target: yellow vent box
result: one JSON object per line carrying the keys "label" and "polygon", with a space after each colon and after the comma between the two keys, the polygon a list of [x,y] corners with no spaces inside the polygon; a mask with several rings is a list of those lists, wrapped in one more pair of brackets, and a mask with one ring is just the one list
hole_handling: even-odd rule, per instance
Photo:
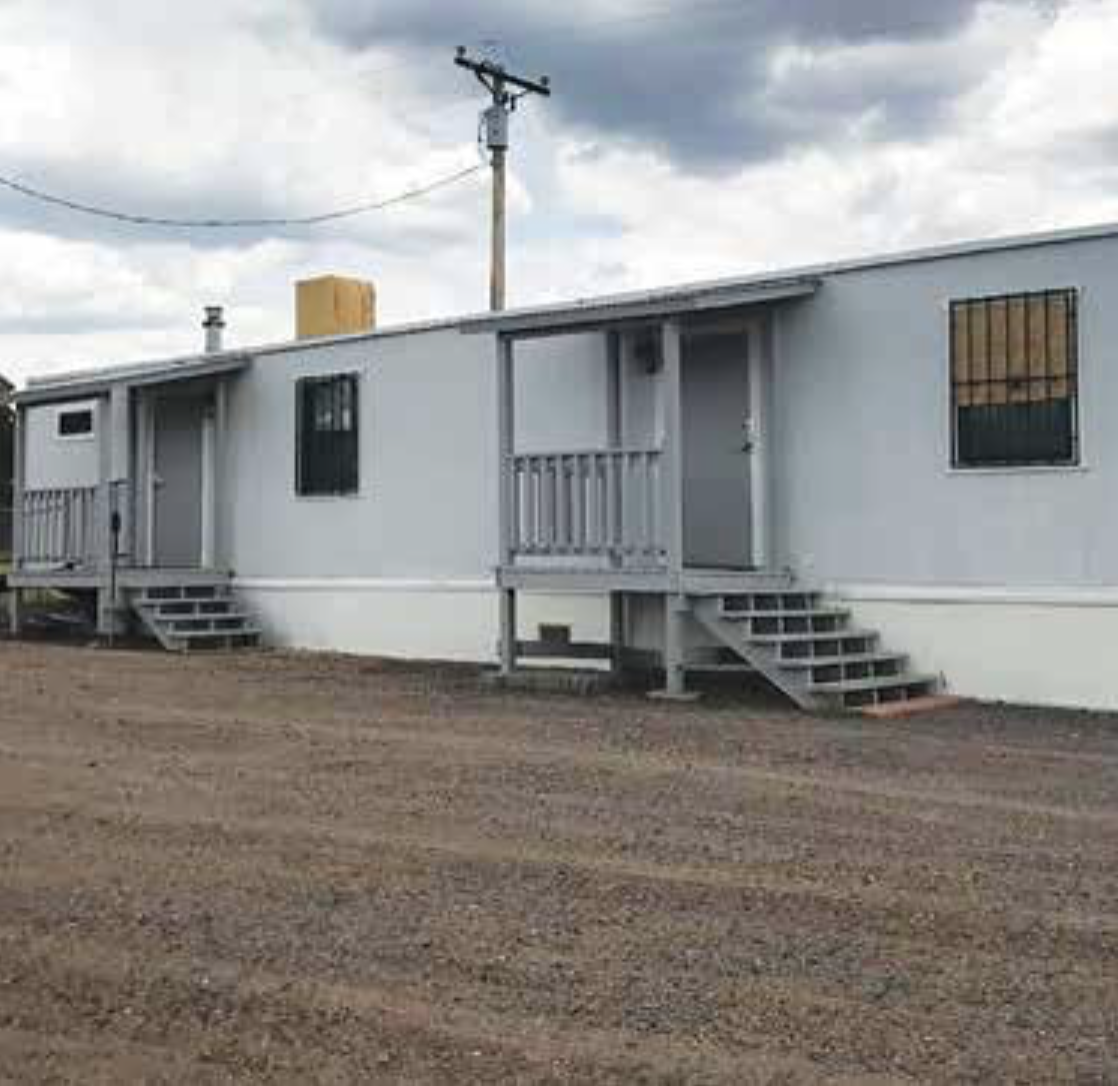
{"label": "yellow vent box", "polygon": [[325,276],[298,282],[296,286],[296,339],[303,339],[351,334],[370,331],[376,327],[376,296],[374,286],[368,282],[336,276]]}

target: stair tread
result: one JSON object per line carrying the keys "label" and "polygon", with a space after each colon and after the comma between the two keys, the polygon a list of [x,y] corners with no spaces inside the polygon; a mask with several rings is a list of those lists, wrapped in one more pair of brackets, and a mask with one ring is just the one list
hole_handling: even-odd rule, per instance
{"label": "stair tread", "polygon": [[166,625],[173,625],[181,623],[217,622],[223,622],[243,620],[251,620],[253,616],[243,611],[229,611],[220,613],[184,614],[173,614],[157,616],[153,616],[157,622]]}
{"label": "stair tread", "polygon": [[235,601],[231,595],[198,599],[176,600],[148,600],[138,599],[132,601],[132,606],[138,611],[144,611],[150,613],[176,613],[175,609],[179,609],[177,613],[192,613],[181,609],[188,607],[196,611],[199,605],[210,607],[223,607],[232,605]]}
{"label": "stair tread", "polygon": [[882,663],[898,661],[906,659],[908,654],[901,652],[881,652],[877,653],[861,653],[839,656],[817,657],[809,657],[782,659],[779,663],[780,667],[788,669],[807,669],[818,667],[838,666],[849,664]]}
{"label": "stair tread", "polygon": [[847,680],[830,683],[816,683],[808,684],[808,689],[817,693],[843,693],[890,688],[934,684],[939,680],[933,675],[910,672],[892,676],[883,676],[854,680]]}
{"label": "stair tread", "polygon": [[214,639],[227,637],[258,636],[262,632],[257,626],[245,625],[234,629],[180,630],[165,631],[168,636],[175,639]]}
{"label": "stair tread", "polygon": [[773,633],[751,634],[746,636],[746,640],[752,643],[799,643],[815,641],[827,641],[878,638],[877,631],[852,627],[830,631],[815,631],[777,634]]}
{"label": "stair tread", "polygon": [[760,585],[733,591],[726,591],[721,594],[726,598],[763,597],[770,596],[790,596],[817,597],[822,594],[821,589],[796,586],[794,583],[786,586],[774,585]]}
{"label": "stair tread", "polygon": [[[152,612],[156,615],[179,616],[190,616],[196,614],[220,614],[234,606],[234,601],[230,598],[204,601],[184,601],[171,605],[163,603],[136,604],[140,608]],[[192,606],[188,611],[183,609],[185,603],[196,604],[200,602],[204,604],[209,610],[201,610],[196,606]]]}
{"label": "stair tread", "polygon": [[755,619],[776,618],[828,618],[832,617],[841,618],[848,617],[851,613],[848,608],[817,608],[813,609],[764,609],[744,610],[730,609],[721,611],[721,617],[728,621],[743,621]]}
{"label": "stair tread", "polygon": [[[220,610],[238,606],[238,602],[233,596],[221,598],[183,601],[160,601],[136,605],[153,612],[173,614],[192,613],[200,608],[207,608]],[[181,610],[189,605],[190,611]]]}
{"label": "stair tread", "polygon": [[744,661],[739,664],[729,663],[710,663],[688,664],[686,670],[690,673],[714,675],[756,674],[756,668]]}
{"label": "stair tread", "polygon": [[149,591],[145,590],[132,597],[133,601],[138,603],[167,604],[205,601],[229,598],[231,590],[229,585],[216,585],[205,590],[217,595],[179,595],[175,596],[159,595],[151,595]]}

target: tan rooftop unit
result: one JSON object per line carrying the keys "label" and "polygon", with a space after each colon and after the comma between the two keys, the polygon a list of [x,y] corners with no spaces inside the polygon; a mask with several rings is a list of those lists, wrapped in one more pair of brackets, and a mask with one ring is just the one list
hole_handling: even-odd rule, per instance
{"label": "tan rooftop unit", "polygon": [[296,284],[296,339],[305,339],[358,333],[374,330],[376,323],[376,292],[372,283],[354,279],[330,275],[301,281]]}

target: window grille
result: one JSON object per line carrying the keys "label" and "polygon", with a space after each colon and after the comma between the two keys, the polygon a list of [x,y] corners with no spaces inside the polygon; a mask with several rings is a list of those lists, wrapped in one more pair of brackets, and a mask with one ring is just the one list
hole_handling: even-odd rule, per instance
{"label": "window grille", "polygon": [[1075,290],[1055,290],[955,301],[951,303],[951,398],[953,429],[953,464],[957,467],[1072,465],[1079,463],[1078,300]]}
{"label": "window grille", "polygon": [[296,480],[297,493],[302,496],[336,496],[356,493],[359,488],[359,378],[355,373],[302,379],[297,382],[296,401],[296,425],[297,435]]}

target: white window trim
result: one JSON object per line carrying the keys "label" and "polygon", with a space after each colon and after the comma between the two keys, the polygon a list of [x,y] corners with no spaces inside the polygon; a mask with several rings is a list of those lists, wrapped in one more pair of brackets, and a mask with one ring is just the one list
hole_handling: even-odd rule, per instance
{"label": "white window trim", "polygon": [[[54,412],[53,440],[66,443],[76,443],[94,441],[97,437],[98,422],[96,404],[92,403],[87,404],[83,404],[60,407]],[[89,414],[91,419],[91,427],[88,432],[73,434],[65,434],[61,432],[62,420],[63,416],[73,414]]]}

